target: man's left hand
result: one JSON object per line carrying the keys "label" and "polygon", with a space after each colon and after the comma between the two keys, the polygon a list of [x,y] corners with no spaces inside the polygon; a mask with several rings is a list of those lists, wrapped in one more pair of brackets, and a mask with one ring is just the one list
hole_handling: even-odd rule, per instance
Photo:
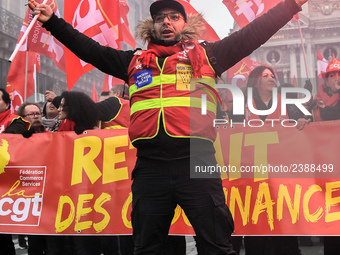
{"label": "man's left hand", "polygon": [[296,2],[300,7],[308,1],[309,0],[295,0]]}

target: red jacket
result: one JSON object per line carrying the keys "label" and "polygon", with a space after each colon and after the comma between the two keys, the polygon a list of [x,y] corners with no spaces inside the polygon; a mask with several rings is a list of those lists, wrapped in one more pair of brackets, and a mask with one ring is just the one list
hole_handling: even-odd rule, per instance
{"label": "red jacket", "polygon": [[8,110],[0,114],[0,134],[4,132],[15,120],[20,119],[24,121],[27,130],[28,130],[30,126],[30,123],[19,116],[14,114],[12,114],[10,110]]}

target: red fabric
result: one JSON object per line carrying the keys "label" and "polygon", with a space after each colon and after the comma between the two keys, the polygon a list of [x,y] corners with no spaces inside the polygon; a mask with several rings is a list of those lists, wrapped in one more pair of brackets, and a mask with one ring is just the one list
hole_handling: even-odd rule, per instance
{"label": "red fabric", "polygon": [[[126,39],[126,43],[130,44],[131,46],[135,46],[135,43],[132,37],[127,30],[126,17],[125,18],[127,7],[119,1],[100,0],[96,1],[85,1],[75,0],[73,1],[65,1],[64,11],[65,9],[65,20],[71,24],[75,28],[86,35],[92,38],[102,45],[111,47],[117,49],[121,49],[120,43]],[[93,66],[82,61],[67,49],[65,52],[66,56],[67,82],[70,91],[79,78],[85,73],[93,69]],[[120,12],[121,8],[123,13],[123,18],[120,13]]]}
{"label": "red fabric", "polygon": [[258,66],[262,66],[260,65],[267,66],[265,64],[251,60],[250,58],[246,57],[240,61],[226,72],[227,74],[227,81],[226,79],[227,84],[232,84],[236,86],[236,85],[240,88],[246,85],[246,82],[250,72],[255,68]]}
{"label": "red fabric", "polygon": [[330,97],[324,90],[326,87],[327,89],[327,85],[324,84],[318,87],[318,92],[316,96],[317,102],[318,107],[323,108],[327,106],[329,106],[333,107],[337,104],[340,99],[340,97],[339,93],[336,93]]}
{"label": "red fabric", "polygon": [[[130,120],[130,104],[129,100],[121,99],[123,98],[118,98],[121,105],[121,107],[117,115],[111,120],[107,122],[101,122],[101,129],[117,129],[120,128],[116,126],[119,126],[123,129],[123,127],[128,128]],[[117,127],[113,128],[115,126]]]}
{"label": "red fabric", "polygon": [[[31,51],[27,53],[26,49],[22,48],[24,49],[19,51],[12,62],[6,79],[7,83],[6,91],[10,94],[12,102],[11,107],[12,112],[16,112],[18,108],[26,99],[34,94],[34,86],[35,80],[34,65],[36,65],[36,71],[39,72],[40,70],[40,54]],[[27,80],[25,83],[26,77],[26,58],[27,60]],[[24,96],[26,91],[26,97]],[[27,85],[25,89],[25,84]]]}
{"label": "red fabric", "polygon": [[[139,139],[155,137],[159,129],[158,125],[160,120],[160,111],[163,111],[163,120],[166,132],[173,137],[201,137],[214,141],[216,137],[216,131],[211,124],[216,117],[213,111],[208,111],[206,116],[201,114],[201,108],[197,107],[183,106],[179,106],[161,107],[161,104],[153,108],[149,108],[142,110],[138,110],[132,113],[130,117],[130,122],[129,131],[131,142]],[[168,57],[161,70],[158,67],[155,57],[151,55],[150,69],[152,73],[152,77],[155,77],[164,75],[175,76],[179,74],[177,67],[178,64],[185,64],[187,68],[180,76],[184,78],[179,78],[173,83],[164,83],[156,84],[151,87],[145,87],[142,89],[137,89],[130,97],[131,108],[133,109],[135,103],[150,99],[179,98],[201,98],[202,94],[206,93],[206,86],[199,83],[205,83],[204,79],[196,79],[196,89],[190,92],[190,85],[183,83],[190,83],[192,65],[191,67],[189,57],[178,61],[183,52],[179,52]],[[129,77],[129,86],[135,85],[135,74],[141,72],[138,51],[135,55],[130,64],[128,73]],[[207,58],[203,58],[201,70],[205,77],[215,78],[215,73],[209,63]],[[216,104],[216,99],[213,95],[206,98],[212,104]],[[199,46],[197,50],[201,51],[202,56],[205,56],[203,47]]]}
{"label": "red fabric", "polygon": [[[203,19],[205,23],[206,30],[205,33],[201,39],[200,37],[200,39],[208,41],[213,42],[220,40],[219,36],[217,34],[213,28],[209,25],[207,21]],[[176,0],[179,2],[183,5],[188,15],[189,14],[193,14],[197,13],[197,10],[191,6],[190,1],[191,0]]]}
{"label": "red fabric", "polygon": [[136,47],[136,42],[129,29],[129,24],[128,20],[127,15],[129,11],[129,7],[125,0],[119,0],[119,9],[121,17],[121,24],[120,22],[121,28],[119,29],[120,33],[119,35],[122,40],[123,41],[129,45],[134,48]]}
{"label": "red fabric", "polygon": [[[205,23],[206,30],[204,35],[200,39],[208,41],[213,42],[220,40],[219,36],[217,34],[213,28],[209,25],[207,21],[203,18],[203,19]],[[194,14],[198,13],[196,9],[191,6],[190,1],[191,0],[176,0],[179,2],[183,5],[187,14]]]}
{"label": "red fabric", "polygon": [[[66,71],[65,62],[64,45],[62,44],[50,34],[47,30],[43,28],[41,22],[36,22],[28,36],[28,49],[31,51],[37,52],[44,55],[49,58],[53,59],[54,62],[59,69],[65,72]],[[50,6],[56,16],[61,17],[55,0],[48,0],[46,4]],[[29,23],[32,19],[32,12],[28,7]],[[38,3],[42,3],[44,0],[37,0]]]}
{"label": "red fabric", "polygon": [[[223,0],[223,4],[227,7],[230,13],[233,17],[238,25],[242,28],[252,21],[256,18],[262,15],[282,1],[283,0],[264,0],[260,1],[254,0],[241,1]],[[296,20],[300,18],[299,17],[297,13],[292,19],[292,20]]]}
{"label": "red fabric", "polygon": [[[11,112],[16,112],[19,106],[29,97],[34,94],[34,65],[36,65],[36,72],[40,72],[40,54],[36,53],[31,50],[27,53],[28,49],[28,40],[26,40],[20,48],[17,54],[14,58],[10,66],[7,77],[7,85],[6,90],[11,96],[12,104]],[[20,34],[18,38],[18,43],[20,41],[28,26],[32,20],[31,14],[32,12],[27,11],[24,21],[21,28]],[[26,68],[26,59],[27,61],[27,71]],[[26,78],[26,72],[27,74],[27,81]]]}
{"label": "red fabric", "polygon": [[93,85],[91,96],[91,98],[96,104],[98,102],[98,98],[95,86],[95,82]]}
{"label": "red fabric", "polygon": [[11,113],[11,111],[10,109],[2,113],[0,113],[0,134],[4,132],[11,123],[16,119],[21,119],[23,120],[25,124],[27,129],[29,128],[30,124],[29,122],[23,119],[19,116]]}
{"label": "red fabric", "polygon": [[74,122],[67,119],[63,119],[65,120],[62,120],[59,126],[58,131],[58,132],[65,131],[74,131],[75,124]]}
{"label": "red fabric", "polygon": [[105,91],[109,91],[112,87],[116,85],[125,84],[125,81],[124,81],[120,79],[107,74],[105,74],[104,81],[103,80],[102,90],[101,92]]}
{"label": "red fabric", "polygon": [[[143,51],[138,59],[143,65],[149,68],[151,61],[155,61],[156,56],[159,57],[167,57],[175,54],[186,49],[188,50],[187,53],[189,59],[192,67],[192,74],[193,78],[202,78],[201,69],[203,66],[203,60],[201,52],[198,48],[199,46],[197,42],[191,41],[186,41],[184,42],[180,42],[173,46],[164,46],[151,43],[148,44],[148,51]],[[195,46],[192,48],[187,48],[190,44]]]}

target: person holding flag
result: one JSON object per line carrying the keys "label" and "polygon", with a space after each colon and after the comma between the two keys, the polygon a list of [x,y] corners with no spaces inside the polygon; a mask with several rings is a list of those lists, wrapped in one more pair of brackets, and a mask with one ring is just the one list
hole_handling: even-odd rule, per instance
{"label": "person holding flag", "polygon": [[138,36],[148,43],[148,50],[137,50],[123,51],[103,46],[76,30],[62,19],[55,16],[48,6],[29,0],[29,6],[35,15],[39,15],[38,19],[50,33],[79,57],[102,71],[125,81],[129,86],[131,110],[129,132],[130,140],[137,149],[137,162],[132,174],[133,181],[132,222],[136,254],[161,254],[166,244],[166,240],[177,203],[181,206],[193,227],[205,254],[235,254],[230,243],[231,235],[234,230],[233,218],[225,202],[225,198],[219,173],[209,175],[195,172],[195,166],[216,166],[215,152],[213,144],[216,137],[216,131],[213,126],[213,121],[216,117],[216,94],[212,93],[206,99],[207,107],[205,115],[200,107],[201,99],[208,90],[214,91],[215,78],[259,47],[292,18],[308,0],[285,0],[242,29],[219,41],[198,43],[204,32],[204,22],[200,14],[188,16],[182,4],[174,0],[160,0],[152,3],[150,7],[150,17],[141,22],[138,28]]}
{"label": "person holding flag", "polygon": [[317,104],[313,112],[314,121],[325,121],[336,120],[340,119],[340,60],[333,57],[332,61],[328,65],[325,72],[321,74],[324,78],[324,84],[318,85],[318,92],[316,96]]}

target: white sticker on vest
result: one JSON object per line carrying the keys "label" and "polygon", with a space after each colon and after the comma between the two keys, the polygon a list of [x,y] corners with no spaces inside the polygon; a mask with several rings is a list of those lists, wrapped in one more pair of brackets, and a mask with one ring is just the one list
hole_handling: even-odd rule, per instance
{"label": "white sticker on vest", "polygon": [[149,69],[146,69],[134,74],[135,85],[136,85],[138,89],[143,87],[152,83],[152,72],[151,68],[147,68]]}

